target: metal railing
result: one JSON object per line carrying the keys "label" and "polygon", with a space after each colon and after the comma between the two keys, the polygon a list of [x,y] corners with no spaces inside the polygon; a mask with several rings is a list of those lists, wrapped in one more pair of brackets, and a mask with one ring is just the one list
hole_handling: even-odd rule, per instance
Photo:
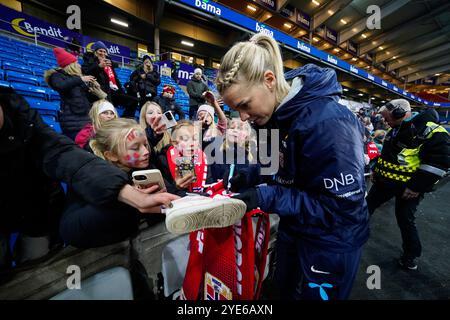
{"label": "metal railing", "polygon": [[[88,51],[86,47],[73,43],[73,42],[46,34],[39,33],[36,29],[33,29],[33,37],[30,37],[6,30],[2,29],[1,28],[0,33],[27,43],[32,43],[36,46],[41,46],[51,48],[60,47],[64,45],[66,49],[75,47],[79,49],[79,54],[81,56]],[[178,60],[183,63],[196,67],[199,64],[190,63],[189,61],[191,57],[176,52],[168,51],[158,55],[152,54],[153,57],[155,57],[154,61],[160,61],[167,60],[174,61],[171,56],[174,54],[186,59]],[[122,68],[126,67],[135,68],[142,63],[141,58],[135,59],[126,56],[115,54],[109,54],[109,56],[115,57],[121,61],[121,66]],[[0,23],[9,24],[15,28],[19,28],[25,32],[30,33],[21,26],[2,19],[0,19]],[[60,46],[41,40],[44,37],[51,38],[61,43]],[[215,79],[204,75],[207,79],[213,82]]]}
{"label": "metal railing", "polygon": [[[36,46],[40,45],[51,48],[58,47],[58,46],[48,42],[38,39],[41,37],[46,37],[54,39],[63,44],[66,48],[71,47],[76,47],[80,49],[79,51],[81,55],[88,52],[87,48],[83,46],[75,44],[70,41],[56,37],[46,34],[39,33],[35,28],[33,31],[33,38],[16,33],[4,29],[0,31],[0,33],[7,34],[7,35],[25,42],[32,43]],[[121,61],[121,67],[129,66],[130,67],[135,67],[142,62],[140,59],[135,59],[121,55],[115,54],[108,54],[108,55],[116,58]],[[3,23],[8,24],[15,28],[19,28],[25,32],[30,33],[19,25],[13,24],[9,21],[4,20],[0,18],[0,22]],[[164,55],[162,54],[160,55],[152,55],[157,58],[156,61],[158,61],[160,56]],[[127,63],[124,61],[130,61]]]}

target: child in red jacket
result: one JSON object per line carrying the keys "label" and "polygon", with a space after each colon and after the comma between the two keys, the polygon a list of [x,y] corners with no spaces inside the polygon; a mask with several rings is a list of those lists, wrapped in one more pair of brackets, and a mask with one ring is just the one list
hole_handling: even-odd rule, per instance
{"label": "child in red jacket", "polygon": [[119,117],[117,112],[113,105],[109,101],[101,99],[95,102],[92,107],[89,113],[90,118],[91,122],[85,125],[82,130],[78,133],[75,139],[75,143],[82,148],[84,148],[91,138],[95,136],[95,131],[102,127],[102,123],[115,119]]}

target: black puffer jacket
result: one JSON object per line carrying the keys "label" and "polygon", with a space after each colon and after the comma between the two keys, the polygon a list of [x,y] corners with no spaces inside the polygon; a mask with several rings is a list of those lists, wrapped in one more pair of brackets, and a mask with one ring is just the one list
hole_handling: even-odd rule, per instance
{"label": "black puffer jacket", "polygon": [[93,155],[81,149],[65,136],[58,134],[44,123],[36,110],[30,109],[28,103],[11,89],[7,88],[0,88],[0,101],[6,122],[0,130],[0,232],[8,233],[13,232],[23,232],[29,235],[37,236],[47,234],[52,228],[57,226],[59,217],[63,209],[64,201],[64,194],[58,181],[63,181],[80,197],[89,203],[106,204],[116,201],[121,188],[129,181],[127,175],[122,171]]}
{"label": "black puffer jacket", "polygon": [[189,105],[192,106],[198,106],[206,102],[203,96],[203,93],[209,90],[208,86],[201,80],[197,80],[195,77],[191,77],[193,78],[187,83],[187,91],[190,99],[189,100]]}
{"label": "black puffer jacket", "polygon": [[[90,75],[94,76],[104,92],[108,94],[108,100],[112,101],[111,100],[111,89],[109,85],[109,78],[107,74],[104,69],[99,66],[99,61],[97,57],[91,52],[87,52],[83,57],[82,71],[84,75]],[[119,66],[112,60],[112,67],[118,88],[117,93],[124,94],[123,88],[117,75],[114,69]]]}
{"label": "black puffer jacket", "polygon": [[[151,98],[156,97],[157,93],[157,87],[161,82],[159,73],[154,70],[146,74],[142,66],[134,71],[130,76],[130,81],[132,85],[135,92],[140,94],[141,98],[144,98],[147,94],[151,94]],[[142,75],[146,75],[143,80]]]}
{"label": "black puffer jacket", "polygon": [[50,87],[60,94],[61,100],[59,119],[63,133],[73,139],[74,139],[76,135],[90,120],[89,115],[89,111],[95,98],[89,93],[89,89],[79,76],[73,76],[60,69],[56,69],[48,72],[46,79]]}
{"label": "black puffer jacket", "polygon": [[178,120],[181,120],[185,118],[185,115],[181,107],[176,101],[174,98],[170,99],[166,97],[161,96],[157,96],[153,101],[159,105],[162,108],[163,112],[170,111],[175,115],[178,115]]}

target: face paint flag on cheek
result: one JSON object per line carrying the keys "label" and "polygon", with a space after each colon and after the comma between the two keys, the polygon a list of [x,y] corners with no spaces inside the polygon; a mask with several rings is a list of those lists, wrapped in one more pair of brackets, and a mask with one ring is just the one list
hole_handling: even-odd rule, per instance
{"label": "face paint flag on cheek", "polygon": [[139,154],[135,152],[134,153],[130,155],[131,154],[126,155],[125,159],[126,163],[132,166],[136,165],[139,160]]}

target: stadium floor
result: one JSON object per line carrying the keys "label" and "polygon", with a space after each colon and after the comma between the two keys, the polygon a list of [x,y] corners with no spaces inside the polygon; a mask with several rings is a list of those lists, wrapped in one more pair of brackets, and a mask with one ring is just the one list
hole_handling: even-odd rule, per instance
{"label": "stadium floor", "polygon": [[[414,271],[404,271],[398,267],[397,260],[401,253],[401,241],[400,232],[397,226],[394,211],[394,199],[388,202],[377,210],[371,220],[371,235],[363,250],[362,259],[356,280],[351,295],[351,299],[384,299],[389,300],[422,299],[428,300],[437,299],[450,299],[450,183],[435,192],[430,194],[426,194],[424,199],[419,206],[416,216],[416,222],[422,244],[422,256],[419,261],[418,270]],[[368,265],[378,265],[381,270],[381,290],[369,290],[365,284],[370,275],[366,273]]]}
{"label": "stadium floor", "polygon": [[[394,214],[394,199],[388,202],[379,208],[371,219],[371,235],[363,250],[360,267],[350,296],[350,300],[425,300],[450,299],[450,183],[439,190],[426,196],[419,206],[416,218],[417,225],[422,244],[422,256],[419,261],[418,270],[414,271],[405,271],[399,267],[397,261],[401,253],[401,238]],[[380,267],[381,273],[381,289],[368,290],[366,282],[371,275],[365,271],[371,265],[376,265]],[[262,299],[279,299],[270,279],[264,283]]]}

